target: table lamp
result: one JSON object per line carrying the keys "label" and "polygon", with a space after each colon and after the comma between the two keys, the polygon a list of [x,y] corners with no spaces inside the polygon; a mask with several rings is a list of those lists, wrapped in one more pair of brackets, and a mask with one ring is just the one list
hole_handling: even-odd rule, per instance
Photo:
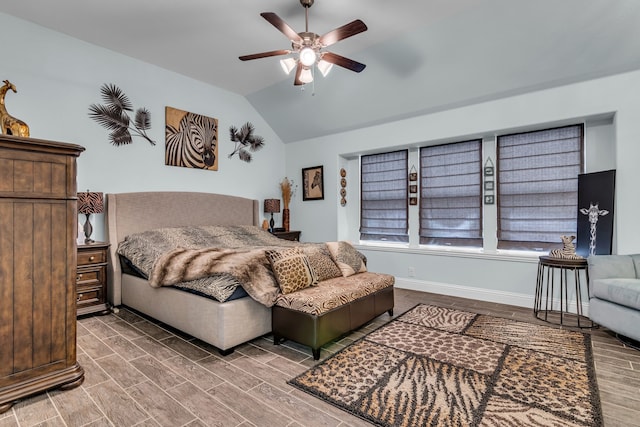
{"label": "table lamp", "polygon": [[90,192],[88,189],[87,192],[77,192],[78,212],[86,215],[86,220],[84,226],[85,244],[93,243],[95,241],[90,238],[93,230],[93,228],[90,222],[90,214],[102,213],[104,211],[103,192]]}
{"label": "table lamp", "polygon": [[274,226],[274,221],[273,214],[275,213],[279,213],[280,211],[280,199],[265,199],[264,202],[264,212],[266,213],[270,213],[271,215],[269,232],[273,232]]}

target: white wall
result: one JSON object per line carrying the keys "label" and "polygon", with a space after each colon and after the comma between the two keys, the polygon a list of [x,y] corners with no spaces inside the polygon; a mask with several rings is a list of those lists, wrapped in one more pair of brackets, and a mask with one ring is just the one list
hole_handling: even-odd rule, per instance
{"label": "white wall", "polygon": [[[78,190],[110,192],[168,190],[214,192],[259,199],[280,197],[278,184],[284,176],[284,145],[264,120],[243,97],[171,72],[0,13],[0,36],[5,50],[0,66],[0,80],[8,79],[17,86],[18,93],[7,93],[6,102],[9,113],[30,125],[31,137],[73,143],[84,146],[86,150],[78,160]],[[218,172],[164,166],[164,145],[165,105],[217,118],[219,126]],[[88,106],[93,103],[101,103],[100,88],[103,83],[115,83],[128,96],[135,108],[145,107],[150,111],[152,127],[148,134],[158,144],[152,147],[146,140],[136,137],[131,145],[116,147],[108,143],[108,131],[88,117]],[[227,158],[233,149],[228,130],[231,125],[240,126],[247,121],[253,122],[257,133],[265,138],[265,148],[255,153],[252,163],[241,162],[237,157]],[[91,216],[95,227],[94,238],[104,239],[103,214]]]}
{"label": "white wall", "polygon": [[[505,131],[564,124],[584,120],[589,123],[587,138],[602,141],[586,154],[589,171],[616,168],[615,250],[619,253],[640,253],[640,223],[636,219],[640,207],[637,186],[640,176],[640,127],[636,125],[640,114],[640,72],[633,72],[450,110],[392,123],[284,145],[265,122],[243,97],[86,43],[0,13],[0,38],[6,42],[0,69],[0,80],[9,79],[18,87],[18,94],[9,93],[6,99],[8,112],[30,124],[32,137],[80,144],[87,149],[78,160],[78,188],[107,192],[159,190],[205,191],[262,199],[280,196],[278,184],[285,174],[300,184],[302,167],[324,165],[325,200],[303,202],[299,189],[291,204],[291,228],[301,230],[304,241],[320,241],[357,238],[359,223],[357,168],[352,160],[359,154],[477,137],[490,138]],[[507,258],[493,254],[470,256],[465,254],[425,252],[416,248],[392,250],[380,248],[364,248],[371,269],[396,275],[400,286],[469,296],[531,306],[537,259],[518,257]],[[219,171],[214,172],[164,166],[164,111],[165,105],[219,118]],[[149,108],[152,119],[151,137],[158,143],[154,148],[138,137],[131,146],[113,147],[108,143],[107,131],[88,117],[88,105],[100,101],[99,87],[104,83],[115,83],[128,95],[134,106]],[[226,156],[234,149],[228,137],[229,125],[240,125],[249,120],[256,126],[256,133],[265,137],[266,146],[249,165]],[[339,167],[347,168],[347,207],[339,205]],[[104,238],[103,215],[94,217],[96,239]],[[407,278],[408,266],[416,269],[415,277]],[[604,167],[592,167],[594,158]],[[605,122],[613,116],[613,125]]]}
{"label": "white wall", "polygon": [[[640,128],[637,124],[640,113],[640,99],[635,95],[640,87],[640,71],[618,75],[473,105],[396,122],[286,145],[287,171],[289,175],[299,174],[302,167],[324,165],[325,177],[325,200],[309,202],[295,200],[292,206],[292,227],[301,230],[304,241],[342,239],[356,241],[359,222],[358,201],[358,171],[351,159],[359,154],[481,137],[486,140],[504,132],[554,126],[585,121],[587,125],[587,172],[617,168],[614,251],[618,253],[640,253],[640,223],[635,219],[640,209],[637,187],[640,177]],[[416,248],[390,249],[362,246],[361,250],[368,256],[371,270],[395,274],[399,286],[528,306],[532,306],[535,285],[537,257],[507,257],[496,254],[473,255],[451,252],[430,252]],[[347,208],[340,207],[338,170],[346,164],[348,169]],[[415,277],[408,278],[408,267],[415,267]]]}

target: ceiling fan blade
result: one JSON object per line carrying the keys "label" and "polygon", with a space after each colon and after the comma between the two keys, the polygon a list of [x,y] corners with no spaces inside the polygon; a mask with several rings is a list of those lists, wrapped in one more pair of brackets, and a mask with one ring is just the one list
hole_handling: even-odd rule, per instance
{"label": "ceiling fan blade", "polygon": [[299,44],[303,42],[303,40],[298,33],[297,33],[283,20],[279,16],[272,12],[265,12],[260,14],[261,16],[275,27],[286,36],[293,42]]}
{"label": "ceiling fan blade", "polygon": [[367,30],[367,27],[364,22],[358,19],[351,22],[333,30],[323,35],[319,38],[319,42],[324,46],[329,46],[339,41],[363,32]]}
{"label": "ceiling fan blade", "polygon": [[259,53],[248,55],[240,56],[239,59],[243,61],[251,60],[256,59],[275,56],[284,55],[291,53],[291,51],[289,50],[274,50],[276,51],[272,51]]}
{"label": "ceiling fan blade", "polygon": [[302,85],[304,84],[300,79],[303,67],[302,64],[298,63],[296,70],[294,82],[295,87],[296,86]]}
{"label": "ceiling fan blade", "polygon": [[322,59],[333,64],[340,66],[358,73],[362,71],[366,66],[366,65],[342,56],[334,53],[329,52],[325,52],[322,57]]}

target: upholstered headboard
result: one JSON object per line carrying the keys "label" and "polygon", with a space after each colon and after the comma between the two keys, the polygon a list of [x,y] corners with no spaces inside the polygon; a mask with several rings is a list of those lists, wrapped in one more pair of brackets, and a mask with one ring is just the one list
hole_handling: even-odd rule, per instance
{"label": "upholstered headboard", "polygon": [[106,232],[111,245],[109,250],[108,279],[109,284],[108,299],[113,305],[121,305],[121,271],[119,259],[116,253],[118,243],[130,234],[163,227],[173,227],[191,225],[260,225],[259,204],[257,200],[218,194],[191,192],[137,192],[133,193],[106,194]]}

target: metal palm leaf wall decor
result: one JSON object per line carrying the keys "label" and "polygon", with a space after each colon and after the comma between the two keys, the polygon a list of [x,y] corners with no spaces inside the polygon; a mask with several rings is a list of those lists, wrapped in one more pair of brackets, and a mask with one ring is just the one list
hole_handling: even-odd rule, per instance
{"label": "metal palm leaf wall decor", "polygon": [[133,112],[134,110],[130,101],[120,88],[113,84],[105,84],[101,86],[101,94],[105,105],[97,104],[92,104],[89,108],[89,116],[94,120],[104,127],[110,130],[109,139],[113,145],[118,146],[132,143],[132,136],[139,136],[145,138],[151,145],[155,145],[154,141],[150,139],[146,132],[151,126],[150,112],[145,108],[140,108],[136,110],[133,122],[127,112]]}
{"label": "metal palm leaf wall decor", "polygon": [[257,151],[264,146],[264,138],[258,135],[253,134],[255,128],[250,122],[246,122],[239,130],[234,126],[231,126],[229,130],[230,132],[230,140],[236,144],[233,152],[227,157],[232,158],[237,153],[240,160],[247,162],[251,162],[252,158],[250,151],[253,152]]}

